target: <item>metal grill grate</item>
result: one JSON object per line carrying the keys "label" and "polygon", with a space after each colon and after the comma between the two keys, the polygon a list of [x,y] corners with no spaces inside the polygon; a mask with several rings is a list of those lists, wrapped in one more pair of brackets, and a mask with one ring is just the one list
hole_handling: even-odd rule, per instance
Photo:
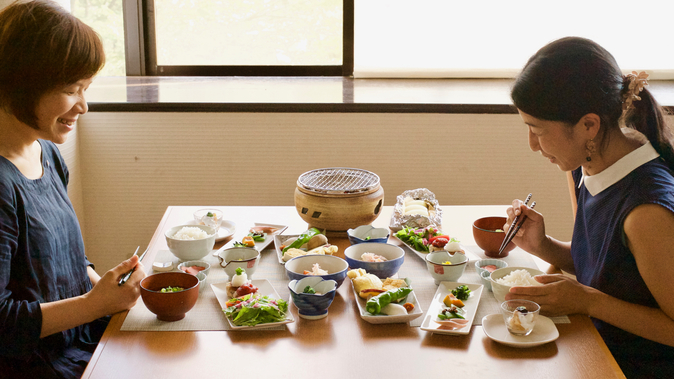
{"label": "metal grill grate", "polygon": [[322,194],[357,194],[370,191],[379,187],[380,179],[376,174],[366,170],[351,168],[326,168],[309,171],[301,175],[298,180],[298,185],[306,190]]}

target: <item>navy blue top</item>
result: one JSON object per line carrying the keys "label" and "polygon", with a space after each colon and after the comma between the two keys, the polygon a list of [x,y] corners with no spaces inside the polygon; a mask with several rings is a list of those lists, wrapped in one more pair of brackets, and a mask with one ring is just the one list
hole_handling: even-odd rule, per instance
{"label": "navy blue top", "polygon": [[[580,283],[597,289],[611,296],[633,303],[655,308],[660,308],[640,275],[634,257],[625,242],[623,224],[628,214],[636,207],[643,204],[659,204],[674,213],[674,178],[671,172],[659,157],[640,166],[612,185],[593,196],[588,191],[584,184],[577,188],[582,175],[580,168],[573,172],[578,205],[571,248],[577,279]],[[597,319],[593,319],[594,324],[625,374],[629,378],[671,378],[674,373],[674,348],[637,336]],[[637,322],[647,322],[647,320],[633,320]],[[667,253],[674,254],[674,249]]]}
{"label": "navy blue top", "polygon": [[42,147],[43,176],[35,180],[28,179],[7,159],[0,157],[0,376],[23,378],[80,377],[105,326],[99,323],[87,324],[40,339],[42,320],[40,304],[82,295],[93,288],[86,269],[90,263],[85,256],[81,231],[74,211],[67,194],[68,170],[56,146],[48,141],[38,140]]}

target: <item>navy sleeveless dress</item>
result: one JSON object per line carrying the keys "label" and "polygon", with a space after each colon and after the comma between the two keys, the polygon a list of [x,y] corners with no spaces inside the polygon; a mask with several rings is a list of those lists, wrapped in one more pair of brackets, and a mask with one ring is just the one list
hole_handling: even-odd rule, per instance
{"label": "navy sleeveless dress", "polygon": [[[577,278],[580,283],[597,289],[611,296],[633,303],[655,308],[659,307],[638,271],[635,259],[626,245],[623,230],[623,223],[628,214],[636,207],[643,204],[659,204],[674,213],[674,176],[660,158],[653,158],[628,172],[615,173],[617,181],[613,184],[605,183],[594,189],[594,195],[590,193],[582,179],[582,173],[580,168],[573,172],[578,204],[571,249]],[[628,378],[674,378],[674,348],[637,336],[597,319],[593,319],[594,324],[623,371]],[[649,144],[640,149],[653,149]],[[674,254],[674,247],[668,253]]]}

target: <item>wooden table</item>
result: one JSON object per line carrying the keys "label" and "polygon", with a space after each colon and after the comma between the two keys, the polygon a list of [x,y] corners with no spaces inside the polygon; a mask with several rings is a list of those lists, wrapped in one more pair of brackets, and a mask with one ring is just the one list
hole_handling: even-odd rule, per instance
{"label": "wooden table", "polygon": [[[510,378],[567,378],[572,379],[625,378],[589,318],[576,315],[570,316],[571,324],[557,324],[560,336],[555,342],[528,349],[518,349],[499,344],[486,337],[481,326],[474,326],[468,336],[437,335],[403,324],[371,325],[360,318],[350,286],[340,286],[327,318],[315,322],[299,318],[295,306],[290,306],[296,321],[283,331],[209,332],[120,332],[126,313],[115,314],[84,374],[84,378],[193,378],[206,379],[226,377],[258,378],[358,378],[362,377],[387,378]],[[246,228],[256,222],[290,225],[284,234],[298,234],[308,228],[292,207],[216,207],[224,210],[226,219],[234,221],[238,228]],[[444,206],[443,230],[458,238],[467,246],[474,245],[471,227],[473,220],[483,216],[504,214],[506,206]],[[192,212],[203,207],[168,207],[152,239],[145,262],[153,262],[157,251],[167,249],[163,231],[191,219]],[[387,228],[393,207],[385,207],[381,216],[372,224]],[[349,244],[345,237],[330,236],[330,242],[339,246],[341,254]],[[516,248],[511,254],[526,254]],[[409,259],[419,259],[411,254]]]}

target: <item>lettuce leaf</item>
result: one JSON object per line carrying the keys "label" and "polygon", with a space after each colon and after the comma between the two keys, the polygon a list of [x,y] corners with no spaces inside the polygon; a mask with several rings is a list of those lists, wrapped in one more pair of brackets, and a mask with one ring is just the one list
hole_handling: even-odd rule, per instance
{"label": "lettuce leaf", "polygon": [[[254,326],[260,324],[267,323],[280,322],[286,320],[286,314],[288,310],[288,306],[287,302],[281,299],[275,299],[265,296],[252,294],[244,296],[238,304],[229,307],[223,310],[225,314],[231,321],[234,325],[241,326]],[[240,304],[240,308],[236,306]]]}

